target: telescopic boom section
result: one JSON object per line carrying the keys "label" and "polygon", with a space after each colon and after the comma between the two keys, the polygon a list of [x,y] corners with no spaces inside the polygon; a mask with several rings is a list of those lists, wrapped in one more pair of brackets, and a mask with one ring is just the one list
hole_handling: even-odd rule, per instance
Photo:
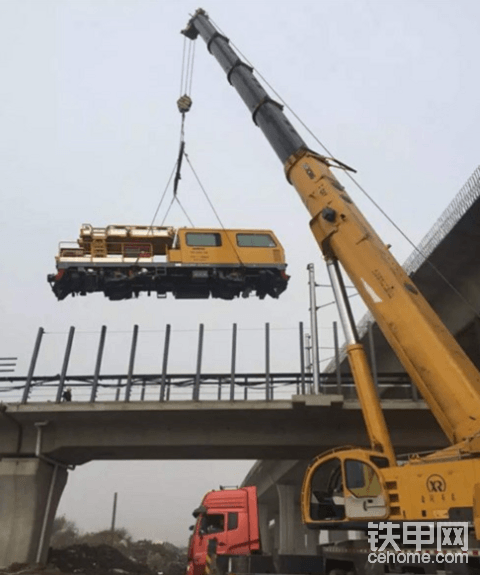
{"label": "telescopic boom section", "polygon": [[[230,83],[234,86],[252,114],[254,122],[259,126],[284,165],[288,180],[292,183],[312,216],[311,229],[325,256],[330,259],[338,259],[372,313],[384,335],[428,404],[432,412],[453,445],[480,433],[480,375],[476,369],[367,221],[359,211],[329,168],[328,160],[310,151],[282,112],[281,106],[272,100],[253,75],[252,69],[240,60],[225,37],[216,30],[203,10],[198,10],[183,33],[193,40],[200,34],[224,70]],[[364,413],[368,417],[368,406],[362,406]]]}

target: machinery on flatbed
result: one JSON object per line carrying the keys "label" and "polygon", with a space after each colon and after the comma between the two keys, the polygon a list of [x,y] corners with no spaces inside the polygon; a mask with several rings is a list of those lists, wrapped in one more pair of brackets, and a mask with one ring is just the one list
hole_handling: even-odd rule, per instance
{"label": "machinery on flatbed", "polygon": [[[217,30],[203,10],[199,9],[190,20],[184,34],[193,40],[201,36],[252,114],[254,122],[262,131],[283,164],[287,179],[295,188],[311,215],[310,226],[326,262],[347,344],[346,348],[370,442],[370,448],[341,448],[318,456],[306,471],[302,488],[301,503],[303,521],[308,528],[337,531],[367,530],[373,522],[389,522],[401,531],[413,523],[435,530],[445,522],[461,522],[468,534],[459,550],[468,545],[473,552],[468,565],[472,571],[479,570],[480,536],[480,374],[364,217],[330,168],[347,166],[310,150],[283,113],[281,105],[273,100],[254,77],[252,68],[242,61],[231,47],[227,38]],[[359,342],[341,273],[340,264],[344,269],[374,317],[385,337],[422,395],[451,444],[449,448],[424,456],[413,456],[402,462],[397,461],[363,346]],[[407,567],[417,573],[427,572],[424,564]],[[342,570],[359,570],[344,558]]]}
{"label": "machinery on flatbed", "polygon": [[49,275],[48,279],[57,298],[62,300],[69,295],[84,295],[95,292],[102,292],[111,300],[129,299],[138,296],[141,292],[156,293],[158,297],[164,297],[170,292],[177,298],[220,298],[229,300],[239,296],[247,297],[254,292],[261,300],[267,295],[276,298],[286,289],[289,277],[286,273],[285,254],[282,246],[271,230],[247,230],[183,228],[152,226],[131,226],[111,225],[101,229],[84,223],[77,242],[61,242],[56,261],[57,273]]}

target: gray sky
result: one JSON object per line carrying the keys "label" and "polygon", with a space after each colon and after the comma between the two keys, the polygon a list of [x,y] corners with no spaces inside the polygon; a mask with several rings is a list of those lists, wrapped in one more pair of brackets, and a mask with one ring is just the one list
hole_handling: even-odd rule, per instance
{"label": "gray sky", "polygon": [[[103,323],[113,332],[106,347],[105,371],[126,371],[125,349],[134,322],[142,329],[138,371],[159,371],[164,324],[171,323],[174,331],[172,371],[193,371],[197,324],[204,322],[207,330],[204,369],[228,372],[228,340],[224,332],[236,321],[241,329],[239,371],[262,369],[261,330],[267,320],[273,327],[273,371],[295,369],[299,362],[295,326],[308,318],[306,264],[316,262],[319,282],[326,281],[320,255],[308,227],[308,215],[284,177],[280,163],[200,39],[196,51],[191,110],[187,118],[187,150],[226,227],[273,228],[285,246],[291,277],[289,289],[279,300],[201,301],[158,300],[144,296],[133,302],[111,302],[98,295],[56,302],[45,279],[54,269],[54,258],[59,240],[76,239],[81,222],[102,226],[112,223],[149,224],[177,156],[180,116],[175,106],[179,93],[183,38],[178,34],[198,5],[187,1],[133,0],[0,0],[0,173],[2,254],[0,307],[2,315],[0,354],[19,356],[18,374],[25,373],[37,328],[42,325],[48,332],[37,372],[52,375],[60,370],[58,357],[70,325],[78,328],[70,372],[92,372],[97,334]],[[211,1],[202,6],[339,159],[359,169],[358,179],[415,243],[419,241],[478,165],[479,86],[478,73],[480,3],[475,1],[381,0],[265,1]],[[239,484],[252,462],[197,462],[138,462],[92,463],[77,469],[70,477],[59,509],[86,530],[108,526],[113,491],[119,491],[119,522],[137,536],[186,544],[190,514],[204,492],[221,484]],[[401,262],[412,251],[368,201],[340,175],[361,208]],[[196,225],[217,226],[216,219],[186,168],[179,196]],[[324,346],[328,345],[334,313],[328,308],[320,313]],[[166,222],[171,225],[187,225],[183,214],[175,208]],[[329,291],[319,290],[320,303],[331,300]],[[317,144],[300,130],[312,148]]]}

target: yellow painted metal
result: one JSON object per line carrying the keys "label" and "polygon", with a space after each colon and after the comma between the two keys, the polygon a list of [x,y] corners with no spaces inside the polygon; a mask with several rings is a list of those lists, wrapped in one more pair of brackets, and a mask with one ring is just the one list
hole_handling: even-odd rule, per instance
{"label": "yellow painted metal", "polygon": [[[104,258],[118,256],[125,258],[151,258],[157,256],[165,256],[168,263],[242,266],[247,265],[285,265],[285,252],[279,240],[271,230],[196,228],[180,228],[152,226],[112,225],[102,228],[97,228],[85,223],[81,229],[77,247],[60,247],[57,262],[65,258]],[[241,237],[263,238],[266,247],[242,245]],[[192,236],[198,238],[202,235],[205,240],[202,245],[202,238],[192,243],[188,238]],[[208,240],[213,237],[218,245],[208,245]]]}
{"label": "yellow painted metal", "polygon": [[[302,487],[301,500],[302,517],[304,522],[314,528],[340,527],[343,523],[346,529],[353,522],[373,520],[367,506],[356,506],[354,516],[348,516],[348,504],[345,505],[345,515],[342,519],[336,518],[321,520],[313,518],[311,504],[315,497],[312,491],[312,484],[315,480],[315,474],[322,465],[335,458],[340,460],[342,467],[342,488],[345,502],[352,496],[359,500],[377,495],[368,491],[364,493],[349,488],[345,470],[347,461],[357,461],[365,463],[373,470],[386,506],[382,516],[376,516],[375,520],[387,518],[392,521],[422,521],[429,520],[442,521],[467,519],[454,519],[449,516],[449,509],[473,509],[476,536],[479,540],[479,512],[477,500],[480,495],[480,459],[471,457],[467,458],[458,457],[446,460],[426,460],[419,458],[413,458],[404,465],[381,468],[374,462],[379,453],[364,449],[342,448],[321,456],[313,460],[305,473]],[[363,507],[364,513],[358,513]]]}
{"label": "yellow painted metal", "polygon": [[365,422],[372,449],[382,453],[388,458],[390,465],[395,465],[396,461],[395,456],[390,437],[383,413],[380,404],[364,348],[361,344],[347,345],[347,354],[352,373]]}
{"label": "yellow painted metal", "polygon": [[285,167],[288,179],[294,186],[312,216],[311,229],[325,256],[338,259],[370,310],[387,340],[428,404],[433,414],[452,443],[457,443],[480,432],[480,377],[479,373],[381,240],[353,203],[345,190],[330,170],[325,159],[311,152],[304,151],[297,156],[290,158]]}
{"label": "yellow painted metal", "polygon": [[[80,236],[77,244],[84,249],[85,255],[90,255],[93,257],[104,257],[116,255],[123,255],[130,250],[135,250],[135,246],[149,244],[152,255],[165,255],[167,251],[173,244],[175,233],[174,228],[170,227],[129,225],[110,225],[103,228],[99,227],[94,227],[89,224],[83,224],[80,230]],[[105,247],[102,256],[96,249],[96,245],[101,240]]]}
{"label": "yellow painted metal", "polygon": [[[186,264],[207,264],[264,265],[285,264],[285,259],[284,249],[272,231],[268,230],[221,229],[201,228],[179,228],[178,233],[178,241],[175,248],[168,251],[168,261]],[[271,245],[266,247],[239,246],[238,235],[266,236],[271,238]],[[215,234],[220,245],[216,246],[202,245],[193,245],[188,241],[192,234]]]}

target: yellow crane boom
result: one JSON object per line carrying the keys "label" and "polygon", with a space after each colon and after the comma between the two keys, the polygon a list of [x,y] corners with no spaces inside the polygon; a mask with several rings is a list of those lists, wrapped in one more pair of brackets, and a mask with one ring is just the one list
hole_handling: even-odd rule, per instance
{"label": "yellow crane boom", "polygon": [[[201,36],[252,114],[253,120],[262,131],[283,164],[288,181],[294,186],[311,215],[310,227],[326,260],[347,341],[347,351],[372,448],[342,448],[318,456],[307,469],[302,488],[301,504],[303,520],[310,528],[335,529],[365,529],[372,520],[389,519],[393,521],[461,521],[474,526],[476,539],[480,541],[480,374],[358,209],[344,188],[331,171],[329,159],[311,151],[283,113],[282,106],[273,100],[254,77],[252,69],[243,62],[229,45],[229,40],[215,28],[204,11],[199,8],[183,32],[191,40]],[[356,339],[356,333],[343,292],[338,261],[342,265],[376,320],[383,333],[417,387],[452,444],[450,448],[423,458],[415,457],[402,465],[397,464],[384,418],[363,348]]]}

